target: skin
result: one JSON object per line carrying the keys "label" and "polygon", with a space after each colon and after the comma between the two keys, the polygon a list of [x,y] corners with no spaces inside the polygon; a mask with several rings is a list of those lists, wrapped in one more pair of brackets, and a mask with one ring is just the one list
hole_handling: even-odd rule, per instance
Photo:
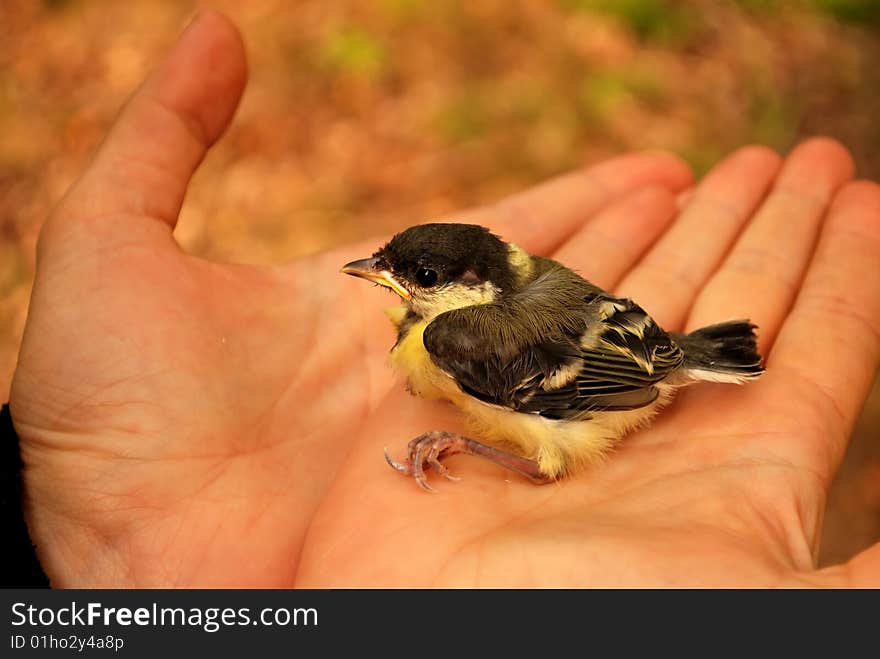
{"label": "skin", "polygon": [[385,363],[394,332],[379,310],[394,299],[337,272],[342,264],[372,252],[387,236],[275,268],[209,263],[181,252],[171,235],[189,178],[234,111],[247,76],[240,37],[226,18],[210,12],[195,20],[168,59],[132,98],[90,165],[45,225],[40,238],[35,286],[11,396],[12,413],[23,444],[28,523],[43,564],[55,586],[880,586],[880,545],[841,565],[816,571],[815,562],[825,499],[880,359],[880,186],[852,180],[853,164],[845,149],[829,139],[809,139],[783,158],[763,147],[745,147],[722,161],[694,189],[685,165],[662,152],[626,155],[553,180],[495,205],[458,214],[454,219],[485,224],[534,253],[553,255],[602,286],[633,297],[669,330],[686,329],[746,315],[758,324],[768,373],[746,387],[703,385],[685,391],[650,428],[627,438],[607,462],[563,482],[539,487],[473,457],[455,456],[446,463],[461,482],[432,477],[441,494],[428,495],[384,464],[383,446],[400,455],[409,439],[430,429],[463,430],[449,405],[410,398]]}

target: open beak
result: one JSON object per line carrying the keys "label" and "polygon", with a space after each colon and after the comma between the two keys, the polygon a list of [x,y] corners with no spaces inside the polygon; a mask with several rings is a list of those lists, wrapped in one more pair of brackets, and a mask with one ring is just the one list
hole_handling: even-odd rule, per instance
{"label": "open beak", "polygon": [[374,258],[370,258],[350,262],[342,267],[341,272],[347,274],[367,279],[392,290],[405,300],[410,300],[411,296],[407,290],[401,286],[387,270],[380,270],[377,266],[378,259]]}

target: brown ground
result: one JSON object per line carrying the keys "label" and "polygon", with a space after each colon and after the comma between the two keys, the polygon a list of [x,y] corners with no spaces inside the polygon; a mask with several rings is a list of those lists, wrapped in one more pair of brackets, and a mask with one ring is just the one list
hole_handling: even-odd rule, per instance
{"label": "brown ground", "polygon": [[[880,3],[870,0],[762,0],[674,2],[670,0],[449,1],[379,0],[372,2],[192,1],[4,0],[0,5],[0,398],[6,399],[32,279],[34,243],[41,221],[83,165],[125,98],[158,60],[198,5],[220,8],[233,17],[244,33],[251,65],[251,83],[230,133],[209,157],[193,184],[176,234],[187,249],[214,259],[277,263],[345,241],[387,231],[477,202],[492,199],[584,162],[629,149],[664,147],[680,152],[701,172],[729,150],[753,140],[784,150],[806,134],[836,135],[854,151],[861,175],[880,179]],[[876,387],[829,502],[822,556],[823,565],[841,560],[880,538],[880,388]]]}

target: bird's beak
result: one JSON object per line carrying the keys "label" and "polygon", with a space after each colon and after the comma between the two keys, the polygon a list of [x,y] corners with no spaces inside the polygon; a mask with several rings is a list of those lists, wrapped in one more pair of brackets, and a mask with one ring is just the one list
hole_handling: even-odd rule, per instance
{"label": "bird's beak", "polygon": [[342,267],[341,272],[347,274],[367,279],[392,290],[405,300],[410,300],[411,296],[407,290],[397,282],[389,271],[379,269],[377,265],[378,259],[374,258],[365,259],[353,261]]}

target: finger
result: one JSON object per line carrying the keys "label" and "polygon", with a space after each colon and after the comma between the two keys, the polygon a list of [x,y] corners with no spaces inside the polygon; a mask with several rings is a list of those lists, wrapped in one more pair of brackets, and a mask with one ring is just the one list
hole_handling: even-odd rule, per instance
{"label": "finger", "polygon": [[880,588],[880,543],[878,543],[857,555],[846,564],[845,571],[849,579],[847,586],[853,588]]}
{"label": "finger", "polygon": [[691,329],[733,318],[748,318],[760,327],[759,339],[762,352],[769,347],[794,299],[813,250],[827,208],[838,188],[853,176],[854,163],[846,149],[833,140],[819,138],[806,141],[794,150],[787,159],[772,191],[755,216],[745,229],[726,259],[701,292],[691,312],[686,326]]}
{"label": "finger", "polygon": [[603,288],[612,288],[671,223],[677,211],[675,194],[659,185],[634,190],[613,202],[577,231],[554,255],[555,259],[576,270],[588,280]]}
{"label": "finger", "polygon": [[695,189],[692,185],[691,187],[686,188],[679,193],[676,198],[676,202],[679,212],[684,211],[690,202],[694,195]]}
{"label": "finger", "polygon": [[560,176],[493,205],[455,215],[453,220],[485,225],[507,240],[517,243],[530,252],[538,254],[550,254],[605,205],[623,194],[643,186],[660,185],[677,192],[691,184],[692,176],[687,165],[679,157],[663,152],[644,152],[621,156],[590,167]]}
{"label": "finger", "polygon": [[778,171],[781,160],[777,154],[764,147],[751,146],[740,149],[717,165],[697,187],[679,218],[619,286],[619,294],[632,298],[642,306],[666,329],[676,329],[680,327],[697,293],[721,261],[741,229],[763,198]]}
{"label": "finger", "polygon": [[106,218],[106,226],[114,226],[121,216],[149,216],[174,226],[190,177],[208,149],[221,135],[235,110],[246,80],[246,64],[240,35],[234,26],[219,13],[209,11],[200,14],[186,30],[164,63],[143,84],[125,106],[88,169],[67,195],[56,214],[66,223],[83,218]]}
{"label": "finger", "polygon": [[846,184],[834,200],[800,292],[767,361],[766,380],[785,394],[789,417],[821,431],[813,434],[800,433],[781,449],[791,461],[831,478],[835,472],[846,448],[849,435],[870,388],[880,361],[880,185],[862,181]]}

